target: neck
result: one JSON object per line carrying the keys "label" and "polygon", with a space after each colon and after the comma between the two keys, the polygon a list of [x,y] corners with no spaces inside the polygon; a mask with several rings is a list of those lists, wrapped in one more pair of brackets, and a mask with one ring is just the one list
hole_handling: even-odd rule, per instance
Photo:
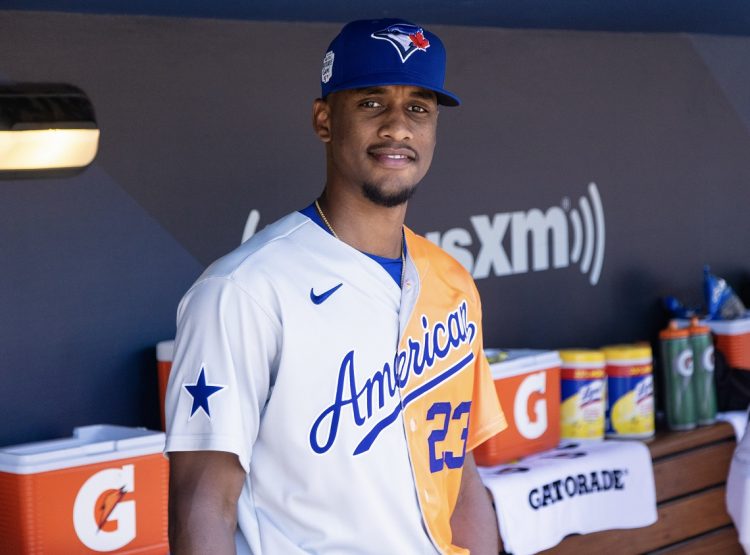
{"label": "neck", "polygon": [[338,238],[358,250],[383,257],[396,258],[400,256],[402,251],[402,229],[406,212],[406,204],[389,208],[376,205],[363,196],[352,194],[348,191],[339,191],[327,186],[319,200],[320,206]]}

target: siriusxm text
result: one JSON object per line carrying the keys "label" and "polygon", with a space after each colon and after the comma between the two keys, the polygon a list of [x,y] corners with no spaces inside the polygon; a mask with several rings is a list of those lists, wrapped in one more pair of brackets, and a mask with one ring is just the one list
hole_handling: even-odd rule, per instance
{"label": "siriusxm text", "polygon": [[588,275],[592,286],[598,282],[603,263],[605,242],[605,228],[603,208],[596,183],[589,183],[587,196],[580,196],[578,207],[572,207],[569,199],[565,198],[560,206],[552,206],[545,211],[535,208],[525,211],[476,215],[469,217],[471,227],[455,227],[442,232],[434,231],[426,233],[425,237],[448,252],[472,274],[475,279],[483,279],[492,275],[501,276],[568,267],[572,264],[579,263],[581,272]]}
{"label": "siriusxm text", "polygon": [[[528,242],[531,238],[532,250],[531,267],[534,271],[545,270],[550,267],[550,250],[552,255],[552,268],[560,268],[569,266],[568,225],[563,210],[558,207],[551,207],[544,213],[536,208],[527,212],[497,213],[492,216],[484,215],[471,216],[470,220],[479,248],[475,258],[470,248],[476,242],[467,228],[452,228],[442,233],[436,232],[428,232],[425,237],[448,252],[471,273],[475,279],[483,279],[491,275],[502,276],[529,272],[530,266]],[[505,246],[506,235],[510,235],[510,256]]]}

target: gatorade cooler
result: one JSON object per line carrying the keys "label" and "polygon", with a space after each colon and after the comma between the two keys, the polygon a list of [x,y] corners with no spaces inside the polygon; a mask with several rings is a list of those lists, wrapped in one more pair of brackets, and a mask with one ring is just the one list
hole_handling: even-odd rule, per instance
{"label": "gatorade cooler", "polygon": [[498,396],[508,423],[508,428],[477,447],[473,452],[477,465],[490,466],[504,463],[557,446],[560,440],[560,358],[556,351],[516,349],[504,351],[488,348],[485,352],[489,361]]}
{"label": "gatorade cooler", "polygon": [[[727,362],[731,367],[750,371],[750,311],[742,318],[731,320],[701,320],[698,324],[709,326],[714,336],[714,345],[724,356]],[[681,319],[677,321],[682,328],[690,324],[689,320]]]}
{"label": "gatorade cooler", "polygon": [[173,359],[174,344],[174,340],[158,342],[156,349],[158,380],[160,406],[161,426],[161,430],[166,430],[165,423],[165,400],[166,390]]}
{"label": "gatorade cooler", "polygon": [[720,350],[725,357],[728,364],[734,368],[746,370],[750,370],[750,316],[736,320],[720,321],[709,321],[705,322],[711,329],[714,335],[716,348]]}
{"label": "gatorade cooler", "polygon": [[138,428],[104,425],[93,425],[74,429],[73,437],[0,448],[0,551],[5,555],[39,554],[50,555],[121,553],[151,555],[168,553],[167,529],[168,463],[162,454],[165,438],[163,433]]}

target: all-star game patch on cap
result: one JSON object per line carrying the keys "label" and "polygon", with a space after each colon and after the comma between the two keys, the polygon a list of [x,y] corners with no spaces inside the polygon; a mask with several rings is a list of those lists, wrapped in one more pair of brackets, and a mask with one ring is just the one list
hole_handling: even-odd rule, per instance
{"label": "all-star game patch on cap", "polygon": [[419,26],[399,19],[356,20],[345,25],[329,46],[324,57],[321,77],[322,97],[340,90],[387,85],[412,85],[434,91],[437,95],[438,103],[447,106],[456,106],[460,104],[459,98],[443,88],[444,84],[446,61],[446,52],[441,40],[434,34]]}

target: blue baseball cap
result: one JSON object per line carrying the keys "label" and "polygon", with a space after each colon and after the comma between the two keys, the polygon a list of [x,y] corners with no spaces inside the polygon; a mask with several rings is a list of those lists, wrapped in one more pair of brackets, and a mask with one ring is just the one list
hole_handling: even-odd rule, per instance
{"label": "blue baseball cap", "polygon": [[439,104],[450,106],[460,105],[460,98],[443,88],[445,75],[446,53],[442,42],[436,35],[417,25],[399,19],[355,20],[345,25],[329,46],[324,57],[321,75],[322,97],[340,90],[386,85],[409,85],[421,87],[435,92]]}

